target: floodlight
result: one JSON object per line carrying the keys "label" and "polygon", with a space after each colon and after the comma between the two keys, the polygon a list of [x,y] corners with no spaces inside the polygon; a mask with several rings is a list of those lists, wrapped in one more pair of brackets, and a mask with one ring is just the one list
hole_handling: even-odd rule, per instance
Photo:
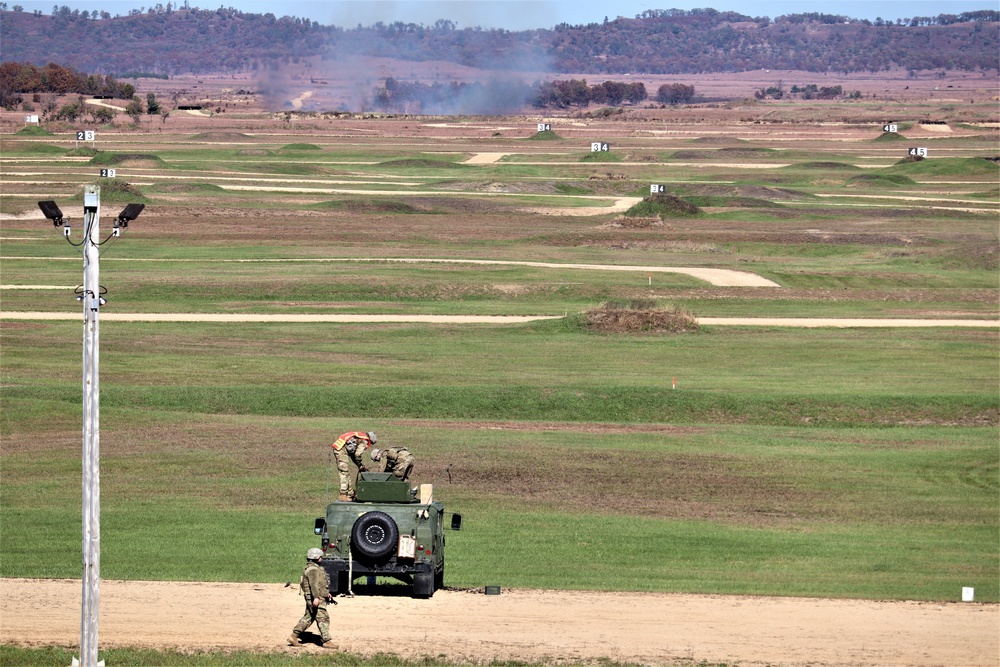
{"label": "floodlight", "polygon": [[123,211],[118,216],[116,222],[116,226],[127,227],[129,222],[135,220],[141,213],[144,209],[146,205],[139,203],[129,203]]}
{"label": "floodlight", "polygon": [[39,201],[38,205],[44,216],[48,219],[52,221],[55,226],[59,226],[63,224],[63,214],[55,202],[50,200],[45,201]]}

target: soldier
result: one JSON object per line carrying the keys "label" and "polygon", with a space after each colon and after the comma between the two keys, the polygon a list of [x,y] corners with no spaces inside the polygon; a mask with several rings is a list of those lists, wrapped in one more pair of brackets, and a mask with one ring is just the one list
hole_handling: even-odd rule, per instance
{"label": "soldier", "polygon": [[324,552],[318,548],[310,548],[306,553],[307,562],[300,580],[300,590],[305,600],[306,606],[306,612],[294,628],[287,642],[291,646],[299,645],[301,640],[301,634],[315,622],[320,630],[323,648],[332,649],[337,648],[332,642],[330,631],[330,619],[326,607],[327,603],[333,601],[333,597],[329,592],[329,582],[326,572],[320,563]]}
{"label": "soldier", "polygon": [[390,472],[397,478],[402,481],[406,481],[413,467],[415,460],[405,447],[401,448],[388,448],[384,449],[374,448],[371,453],[371,460],[378,463],[384,455],[386,460],[384,472]]}
{"label": "soldier", "polygon": [[353,479],[350,468],[351,460],[358,467],[359,473],[367,470],[362,461],[362,455],[368,448],[376,443],[376,434],[372,432],[345,432],[332,445],[337,462],[340,481],[340,487],[338,501],[350,501],[354,499],[355,493]]}

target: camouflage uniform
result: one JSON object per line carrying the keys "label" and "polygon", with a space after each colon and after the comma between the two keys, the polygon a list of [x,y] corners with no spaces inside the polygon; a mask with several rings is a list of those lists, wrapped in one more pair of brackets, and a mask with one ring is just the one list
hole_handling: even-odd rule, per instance
{"label": "camouflage uniform", "polygon": [[368,434],[363,432],[348,432],[341,435],[332,445],[337,463],[340,481],[340,495],[355,496],[354,482],[350,467],[352,460],[361,472],[365,470],[362,460],[362,455],[372,443]]}
{"label": "camouflage uniform", "polygon": [[[319,628],[323,643],[332,641],[330,630],[330,619],[326,608],[329,591],[329,580],[326,572],[320,564],[314,561],[309,561],[305,568],[300,579],[300,590],[305,600],[306,606],[306,611],[293,630],[292,637],[298,637],[316,621]],[[316,607],[312,604],[314,599],[318,599],[319,603]]]}
{"label": "camouflage uniform", "polygon": [[405,447],[403,448],[389,448],[380,450],[386,461],[384,472],[390,472],[397,478],[402,481],[406,481],[413,467],[415,460]]}

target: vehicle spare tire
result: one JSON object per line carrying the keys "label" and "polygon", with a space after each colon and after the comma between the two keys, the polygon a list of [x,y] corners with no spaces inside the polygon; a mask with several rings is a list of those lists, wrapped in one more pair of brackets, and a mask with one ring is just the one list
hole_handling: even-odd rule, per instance
{"label": "vehicle spare tire", "polygon": [[390,555],[397,546],[399,535],[398,528],[393,518],[384,512],[372,511],[364,514],[355,521],[351,534],[351,548],[358,557],[364,557],[370,559],[380,559]]}

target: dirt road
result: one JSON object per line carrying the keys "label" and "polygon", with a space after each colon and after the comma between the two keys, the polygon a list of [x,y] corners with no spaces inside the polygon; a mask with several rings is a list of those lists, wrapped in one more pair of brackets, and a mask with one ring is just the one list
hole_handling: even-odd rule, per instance
{"label": "dirt road", "polygon": [[[510,324],[549,319],[558,319],[562,316],[444,315],[402,314],[333,314],[282,313],[265,314],[243,313],[121,313],[103,311],[100,319],[107,321],[152,322],[220,322],[299,323],[416,323],[439,324]],[[817,328],[822,327],[851,328],[904,328],[925,327],[1000,328],[1000,320],[953,319],[822,318],[696,318],[699,324],[709,326],[755,326]],[[61,321],[78,320],[81,316],[79,312],[4,311],[0,313],[0,320],[45,321]]]}
{"label": "dirt road", "polygon": [[[683,660],[778,666],[932,666],[995,667],[1000,646],[1000,605],[972,603],[934,603],[631,593],[571,592],[504,589],[500,596],[487,596],[478,591],[438,591],[431,600],[365,595],[341,599],[331,611],[335,626],[344,618],[378,619],[379,627],[393,627],[398,636],[391,646],[372,640],[372,633],[334,633],[341,650],[364,654],[389,651],[412,657],[444,655],[452,659],[485,662],[492,660],[554,661],[607,659],[656,665]],[[192,649],[246,649],[264,651],[322,651],[313,645],[291,649],[283,642],[302,611],[296,585],[177,582],[128,582],[104,580],[101,585],[100,645]],[[81,583],[77,580],[0,580],[0,643],[79,646]]]}

